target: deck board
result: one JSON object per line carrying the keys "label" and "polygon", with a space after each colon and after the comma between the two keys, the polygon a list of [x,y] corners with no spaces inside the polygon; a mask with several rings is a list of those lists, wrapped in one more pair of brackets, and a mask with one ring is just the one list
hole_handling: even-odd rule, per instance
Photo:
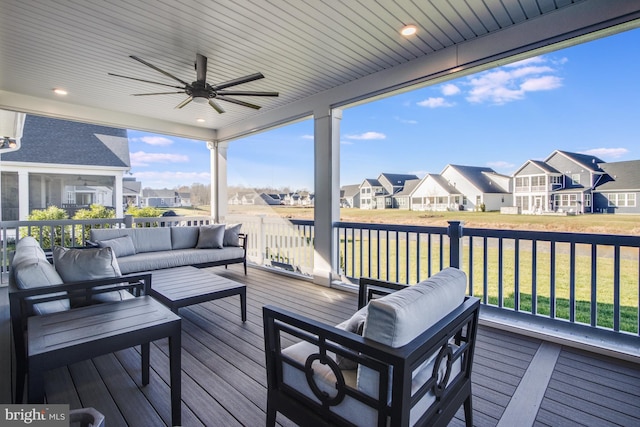
{"label": "deck board", "polygon": [[[264,426],[266,403],[266,380],[262,318],[262,307],[267,304],[280,306],[330,324],[336,324],[350,317],[357,307],[357,296],[353,293],[320,287],[311,283],[253,268],[246,277],[239,266],[211,268],[212,272],[247,285],[247,322],[241,322],[238,295],[180,309],[182,318],[182,416],[184,426],[222,425],[227,426]],[[140,387],[140,348],[130,348],[48,372],[45,377],[47,398],[50,403],[70,403],[71,407],[93,406],[106,415],[109,426],[169,426],[170,417],[168,341],[161,340],[152,344],[150,385]],[[640,366],[563,347],[534,425],[541,427],[583,424],[588,426],[640,424]],[[541,344],[540,340],[480,325],[472,376],[474,399],[474,425],[479,426],[496,426]],[[0,344],[9,342],[8,334],[6,292],[0,288]],[[464,417],[460,409],[450,426],[464,426]],[[2,380],[0,395],[6,403],[10,387]],[[286,427],[295,425],[279,414],[277,424]],[[5,349],[0,356],[0,361],[9,360]],[[4,376],[9,372],[4,368],[0,373]]]}

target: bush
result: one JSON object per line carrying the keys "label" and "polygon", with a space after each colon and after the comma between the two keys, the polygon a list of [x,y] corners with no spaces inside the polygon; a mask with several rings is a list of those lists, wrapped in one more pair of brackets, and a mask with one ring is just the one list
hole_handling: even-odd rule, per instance
{"label": "bush", "polygon": [[[77,211],[73,218],[77,220],[94,219],[106,219],[115,218],[115,212],[113,209],[97,204],[92,204],[89,209],[82,209]],[[76,228],[76,242],[79,246],[83,244],[83,236],[85,241],[90,238],[91,225],[83,225],[85,226],[78,225]],[[102,225],[102,227],[111,228],[110,224]]]}
{"label": "bush", "polygon": [[[40,244],[44,248],[51,248],[55,245],[63,245],[62,236],[64,233],[64,246],[69,246],[71,242],[71,226],[64,226],[44,227],[33,227],[22,228],[20,234],[22,238],[31,234]],[[69,218],[66,211],[56,206],[51,206],[43,210],[33,210],[29,215],[27,219],[30,221],[46,221],[65,220]]]}
{"label": "bush", "polygon": [[89,219],[115,218],[115,212],[114,210],[101,205],[96,204],[92,204],[89,209],[82,209],[77,211],[73,218],[78,220]]}
{"label": "bush", "polygon": [[134,217],[160,217],[163,211],[161,209],[153,207],[149,207],[139,208],[134,206],[130,206],[125,213]]}

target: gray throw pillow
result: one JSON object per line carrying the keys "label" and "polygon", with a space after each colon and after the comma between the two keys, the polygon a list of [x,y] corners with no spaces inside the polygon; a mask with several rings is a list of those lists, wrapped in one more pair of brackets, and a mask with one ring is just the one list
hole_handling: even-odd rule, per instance
{"label": "gray throw pillow", "polygon": [[[367,308],[366,306],[359,310],[348,320],[336,326],[336,327],[355,334],[362,336],[367,313]],[[338,354],[335,355],[336,362],[339,367],[344,370],[351,370],[357,368],[357,363]]]}
{"label": "gray throw pillow", "polygon": [[121,272],[115,256],[111,247],[78,249],[65,248],[56,246],[53,251],[53,255],[54,265],[56,270],[65,283],[70,282],[86,281],[96,279],[108,278],[121,276]]}
{"label": "gray throw pillow", "polygon": [[202,249],[223,249],[223,244],[225,228],[225,224],[214,224],[216,225],[200,226],[198,242],[195,248]]}
{"label": "gray throw pillow", "polygon": [[111,247],[116,257],[124,257],[132,255],[136,253],[133,241],[129,235],[123,236],[107,240],[98,241],[97,243],[100,248]]}
{"label": "gray throw pillow", "polygon": [[243,224],[237,224],[231,225],[226,227],[224,234],[223,242],[223,246],[231,246],[238,247],[240,246],[239,237],[240,231]]}

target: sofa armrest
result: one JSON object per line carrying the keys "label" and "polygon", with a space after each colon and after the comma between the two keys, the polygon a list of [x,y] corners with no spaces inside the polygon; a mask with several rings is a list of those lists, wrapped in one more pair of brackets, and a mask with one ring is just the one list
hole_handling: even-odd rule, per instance
{"label": "sofa armrest", "polygon": [[247,245],[248,239],[248,235],[244,233],[239,233],[238,236],[241,244],[240,246],[244,249],[245,253],[245,258],[246,256]]}
{"label": "sofa armrest", "polygon": [[366,305],[375,295],[383,296],[408,287],[409,285],[394,282],[384,281],[367,277],[360,277],[359,282],[358,309],[360,309]]}

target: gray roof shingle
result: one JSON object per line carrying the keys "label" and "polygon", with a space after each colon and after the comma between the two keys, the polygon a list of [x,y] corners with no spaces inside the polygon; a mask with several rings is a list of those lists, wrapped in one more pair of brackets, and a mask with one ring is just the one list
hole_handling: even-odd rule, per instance
{"label": "gray roof shingle", "polygon": [[489,175],[493,174],[497,175],[497,173],[492,169],[488,167],[466,166],[458,165],[448,165],[455,169],[481,192],[484,193],[510,193],[491,180]]}
{"label": "gray roof shingle", "polygon": [[83,165],[90,166],[117,167],[130,168],[130,163],[127,130],[77,122],[68,121],[31,115],[26,115],[20,150],[4,154],[2,160],[9,161],[36,163]]}
{"label": "gray roof shingle", "polygon": [[598,165],[606,174],[597,186],[595,190],[596,192],[618,190],[618,191],[625,190],[640,191],[640,160],[633,160],[631,161],[626,161],[606,163],[601,163]]}

